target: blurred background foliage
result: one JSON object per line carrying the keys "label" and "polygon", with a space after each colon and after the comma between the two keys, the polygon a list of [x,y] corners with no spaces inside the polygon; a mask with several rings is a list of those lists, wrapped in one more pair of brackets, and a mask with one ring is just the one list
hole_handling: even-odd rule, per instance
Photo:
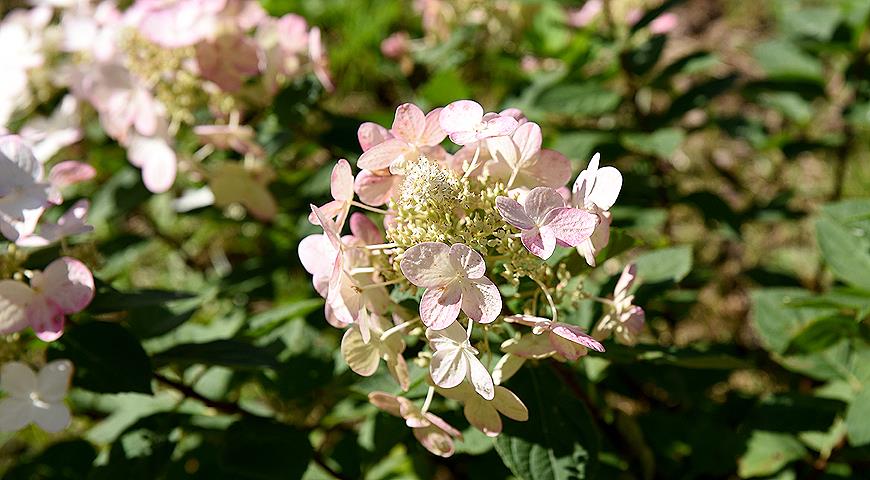
{"label": "blurred background foliage", "polygon": [[[176,214],[170,194],[150,195],[120,150],[93,127],[78,148],[100,173],[97,189],[78,192],[93,199],[94,240],[70,248],[94,267],[100,290],[93,304],[61,340],[48,346],[47,358],[71,358],[77,366],[70,401],[76,416],[68,432],[50,436],[34,428],[0,438],[4,478],[234,478],[565,478],[688,479],[695,478],[870,479],[870,65],[870,3],[865,0],[697,0],[654,2],[610,0],[599,14],[581,26],[575,16],[584,3],[550,0],[484,1],[261,0],[272,15],[296,12],[323,29],[336,91],[328,95],[311,79],[285,87],[267,112],[258,135],[277,177],[269,187],[281,211],[269,225],[252,219],[237,205]],[[545,143],[569,156],[578,172],[595,150],[626,175],[608,254],[637,260],[644,283],[635,300],[647,310],[648,329],[635,349],[609,344],[607,356],[588,357],[563,368],[533,367],[507,384],[529,403],[529,423],[509,422],[496,442],[468,427],[452,459],[434,458],[415,442],[401,420],[378,413],[365,399],[370,390],[398,391],[385,372],[363,379],[350,372],[337,351],[341,332],[330,327],[295,250],[300,239],[319,230],[307,222],[308,205],[326,199],[333,160],[359,156],[355,129],[366,119],[388,125],[396,105],[411,100],[426,110],[462,98],[474,98],[492,110],[516,106],[544,128]],[[608,292],[622,261],[600,266],[584,288]],[[569,314],[570,321],[587,327],[601,313],[590,307]],[[392,32],[408,32],[401,49],[382,52],[382,43]],[[5,359],[43,355],[36,340],[25,351],[4,348]],[[677,21],[667,30],[652,23],[672,13]],[[426,386],[418,380],[409,397],[423,397]],[[642,10],[630,23],[625,18],[634,7]],[[425,371],[412,366],[412,383]]]}

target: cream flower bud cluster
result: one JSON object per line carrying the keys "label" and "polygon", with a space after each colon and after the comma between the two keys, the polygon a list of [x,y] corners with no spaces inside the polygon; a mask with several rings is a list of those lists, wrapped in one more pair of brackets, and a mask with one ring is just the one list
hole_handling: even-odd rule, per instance
{"label": "cream flower bud cluster", "polygon": [[[373,391],[369,396],[371,403],[387,413],[404,418],[422,444],[435,455],[450,456],[460,432],[430,411],[436,394],[462,403],[468,421],[487,435],[496,437],[502,430],[502,416],[524,422],[530,415],[519,396],[502,385],[528,360],[575,361],[591,352],[604,353],[602,341],[612,332],[618,342],[634,344],[643,330],[643,309],[632,304],[631,290],[636,278],[634,266],[627,266],[612,300],[567,291],[572,278],[566,260],[547,262],[559,248],[573,248],[591,267],[608,241],[611,218],[609,212],[621,190],[622,176],[614,167],[600,167],[597,154],[568,190],[571,174],[570,161],[558,152],[542,148],[541,128],[514,109],[487,114],[477,102],[462,100],[426,113],[414,104],[400,105],[390,129],[368,122],[357,133],[363,152],[356,165],[361,169],[355,176],[349,162],[341,159],[333,169],[330,203],[312,206],[311,222],[323,228],[323,233],[304,238],[298,253],[318,292],[326,299],[325,317],[334,326],[346,329],[340,349],[351,370],[363,376],[375,375],[382,361],[403,392],[422,380],[431,386],[421,404],[412,399]],[[561,298],[603,302],[605,314],[593,337],[576,324],[558,320]],[[426,345],[417,358],[429,364],[425,378],[411,379],[404,354],[409,336],[417,336]],[[502,294],[509,290],[519,311],[507,311]],[[420,305],[413,310],[394,299],[411,295]],[[501,351],[489,343],[495,334],[502,337]],[[527,328],[502,328],[503,322]],[[383,215],[379,226],[372,214]],[[455,147],[442,146],[448,137]]]}

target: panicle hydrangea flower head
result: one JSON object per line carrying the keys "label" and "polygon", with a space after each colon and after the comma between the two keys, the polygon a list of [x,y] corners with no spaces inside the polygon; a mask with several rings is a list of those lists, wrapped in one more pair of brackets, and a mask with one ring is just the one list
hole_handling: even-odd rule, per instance
{"label": "panicle hydrangea flower head", "polygon": [[[556,320],[563,305],[584,301],[605,301],[608,314],[595,331],[623,331],[608,319],[625,319],[627,331],[638,319],[623,281],[612,302],[581,292],[563,255],[552,260],[557,247],[577,249],[587,260],[606,243],[611,219],[609,212],[621,188],[621,175],[614,167],[599,167],[597,156],[579,176],[572,193],[565,185],[571,178],[570,162],[562,154],[544,149],[541,128],[515,108],[486,114],[478,103],[465,100],[426,113],[411,103],[398,107],[391,129],[369,122],[360,126],[357,134],[362,152],[355,177],[350,162],[339,160],[333,169],[331,199],[321,207],[312,206],[311,222],[324,230],[300,241],[299,256],[318,293],[326,299],[326,320],[345,330],[340,350],[351,370],[363,376],[373,375],[384,361],[391,376],[404,392],[415,383],[404,357],[406,336],[421,337],[426,343],[415,363],[428,366],[429,391],[420,407],[411,399],[373,391],[369,401],[387,412],[403,418],[423,445],[437,455],[453,454],[453,429],[428,411],[435,393],[462,403],[467,421],[490,437],[501,433],[503,416],[516,421],[527,421],[529,413],[518,396],[501,385],[529,360],[575,361],[591,352],[604,353],[604,346],[578,326]],[[514,332],[500,344],[503,354],[490,374],[490,337]],[[383,230],[370,219],[371,213],[383,215]],[[404,303],[417,301],[417,314],[409,312]],[[505,311],[505,305],[522,309],[523,315]],[[446,135],[455,146],[442,147]],[[502,293],[510,295],[512,302],[503,302]],[[513,324],[513,328],[502,329],[502,322]],[[350,235],[342,233],[349,223]],[[355,208],[371,212],[351,212]]]}

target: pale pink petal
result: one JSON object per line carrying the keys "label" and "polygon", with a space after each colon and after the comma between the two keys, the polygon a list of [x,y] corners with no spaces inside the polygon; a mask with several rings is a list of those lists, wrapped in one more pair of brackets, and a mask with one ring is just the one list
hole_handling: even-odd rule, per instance
{"label": "pale pink petal", "polygon": [[362,202],[372,206],[378,206],[386,204],[393,196],[402,182],[403,176],[389,174],[383,175],[379,175],[367,170],[362,170],[358,174],[354,183],[354,189]]}
{"label": "pale pink petal", "polygon": [[428,113],[425,118],[425,125],[423,130],[417,139],[417,144],[421,146],[435,146],[440,144],[445,139],[447,134],[441,126],[440,121],[440,115],[443,108],[436,108]]}
{"label": "pale pink petal", "polygon": [[525,174],[533,179],[540,185],[555,188],[563,187],[570,180],[571,174],[571,163],[569,159],[560,153],[549,149],[542,149],[539,153],[537,158],[525,169]]}
{"label": "pale pink petal", "polygon": [[[487,400],[492,400],[494,396],[494,384],[491,376],[486,368],[478,358],[468,351],[462,352],[468,363],[468,377],[475,391],[482,397]],[[446,387],[443,384],[438,386]]]}
{"label": "pale pink petal", "polygon": [[50,403],[41,402],[37,403],[33,403],[33,421],[46,432],[53,433],[59,432],[68,427],[71,421],[71,415],[67,406],[61,403]]}
{"label": "pale pink petal", "polygon": [[452,142],[458,145],[467,145],[478,141],[480,138],[476,132],[472,130],[462,131],[457,132],[449,133],[449,137]]}
{"label": "pale pink petal", "polygon": [[438,242],[423,242],[406,250],[400,263],[400,268],[403,274],[410,282],[419,287],[431,288],[443,286],[455,278],[455,272],[451,265],[449,256],[450,248],[446,244]]}
{"label": "pale pink petal", "polygon": [[495,384],[498,385],[503,383],[510,379],[525,363],[526,359],[518,355],[506,353],[497,363],[493,370],[492,375]]}
{"label": "pale pink petal", "polygon": [[533,254],[545,260],[549,258],[555,250],[556,243],[556,237],[552,230],[548,228],[538,229],[524,230],[521,235],[521,239],[524,246]]}
{"label": "pale pink petal", "polygon": [[142,137],[136,136],[130,143],[128,150],[128,156],[131,163],[142,168],[143,181],[147,189],[154,193],[161,193],[166,191],[171,187],[175,180],[177,164],[176,154],[163,139],[152,137]]}
{"label": "pale pink petal", "polygon": [[299,242],[298,252],[301,262],[306,271],[315,277],[329,277],[333,268],[335,257],[338,253],[338,251],[324,234],[314,234],[304,238]]}
{"label": "pale pink petal", "polygon": [[584,332],[579,327],[559,322],[556,322],[551,326],[550,331],[554,334],[572,342],[593,350],[600,352],[604,352],[605,350],[602,344],[592,337]]}
{"label": "pale pink petal", "polygon": [[678,18],[676,14],[669,12],[658,17],[650,23],[649,28],[650,28],[650,32],[657,35],[667,33],[675,29],[678,24]]}
{"label": "pale pink petal", "polygon": [[528,410],[519,397],[505,387],[495,386],[495,393],[492,404],[500,413],[516,421],[527,421],[529,417]]}
{"label": "pale pink petal", "polygon": [[581,210],[567,207],[552,210],[546,220],[547,225],[554,233],[557,239],[566,246],[576,247],[591,237],[598,223],[598,216],[594,214]]}
{"label": "pale pink petal", "polygon": [[62,336],[65,319],[64,313],[59,306],[42,296],[37,296],[28,306],[26,311],[32,328],[40,340],[47,342],[53,342]]}
{"label": "pale pink petal", "polygon": [[503,351],[519,357],[531,359],[537,359],[546,358],[552,356],[555,352],[548,335],[525,334],[518,340],[509,340],[503,343],[501,347]]}
{"label": "pale pink petal", "polygon": [[552,188],[544,187],[536,187],[530,191],[526,198],[524,206],[525,212],[533,221],[539,225],[544,224],[547,216],[553,209],[564,207],[564,200],[561,195]]}
{"label": "pale pink petal", "polygon": [[508,197],[500,196],[496,198],[496,208],[499,212],[506,222],[522,230],[529,230],[535,227],[534,221],[525,212],[525,208],[516,201]]}
{"label": "pale pink petal", "polygon": [[382,126],[371,122],[365,122],[359,126],[357,135],[362,151],[366,152],[374,146],[379,144],[393,137],[389,130]]}
{"label": "pale pink petal", "polygon": [[351,216],[349,222],[352,235],[361,240],[367,245],[374,245],[384,243],[384,237],[374,222],[364,214],[355,211]]}
{"label": "pale pink petal", "polygon": [[541,325],[545,326],[551,323],[551,320],[545,318],[529,315],[525,315],[519,314],[505,317],[504,320],[510,323],[517,323],[528,326],[533,327],[541,326]]}
{"label": "pale pink petal", "polygon": [[609,241],[610,228],[612,217],[608,212],[599,215],[599,222],[590,238],[584,242],[577,246],[577,250],[585,259],[590,266],[596,266],[596,262],[595,255],[608,245]]}
{"label": "pale pink petal", "polygon": [[482,122],[484,111],[481,105],[476,102],[469,100],[461,100],[453,102],[445,107],[441,112],[439,119],[440,124],[444,131],[449,134],[472,131]]}
{"label": "pale pink petal", "polygon": [[394,162],[398,160],[404,159],[407,154],[413,153],[411,148],[406,141],[396,138],[392,138],[372,147],[360,156],[357,165],[359,168],[374,171],[388,168]]}
{"label": "pale pink petal", "polygon": [[0,431],[5,432],[14,432],[23,428],[33,421],[34,408],[32,400],[28,398],[14,397],[9,397],[0,401]]}
{"label": "pale pink petal", "polygon": [[399,106],[396,111],[394,121],[391,129],[391,133],[409,143],[416,143],[417,139],[421,136],[426,126],[426,119],[424,114],[420,108],[410,103],[406,103]]}
{"label": "pale pink petal", "polygon": [[400,406],[396,396],[385,392],[375,391],[368,394],[369,402],[377,408],[396,417],[401,417]]}
{"label": "pale pink petal", "polygon": [[342,338],[340,349],[343,357],[351,370],[360,375],[366,377],[373,375],[377,370],[380,360],[379,352],[374,343],[366,343],[363,338],[357,325],[354,325],[346,331]]}
{"label": "pale pink petal", "polygon": [[492,159],[505,164],[509,167],[506,172],[506,176],[509,177],[511,172],[515,169],[520,168],[519,164],[521,157],[521,153],[518,146],[511,137],[505,136],[490,138],[485,141],[488,152]]}
{"label": "pale pink petal", "polygon": [[431,424],[437,427],[453,437],[462,439],[462,433],[451,425],[441,418],[429,412],[428,412],[423,415]]}
{"label": "pale pink petal", "polygon": [[518,126],[518,122],[515,118],[507,116],[497,116],[497,117],[487,121],[485,126],[478,134],[479,138],[485,138],[510,135],[515,131]]}
{"label": "pale pink petal", "polygon": [[335,200],[344,201],[349,201],[353,199],[354,190],[353,188],[354,178],[348,161],[344,159],[340,159],[333,169],[331,176],[331,194]]}
{"label": "pale pink petal", "polygon": [[424,448],[436,455],[446,458],[452,456],[455,451],[454,442],[450,436],[436,427],[431,425],[423,428],[415,428],[411,431]]}
{"label": "pale pink petal", "polygon": [[594,176],[590,175],[589,170],[583,170],[577,177],[572,188],[572,197],[571,201],[574,206],[580,208],[585,208],[587,204],[587,199],[594,185]]}
{"label": "pale pink petal", "polygon": [[434,330],[442,330],[453,324],[456,320],[459,314],[462,303],[462,290],[456,285],[450,285],[445,287],[427,289],[423,295],[420,304],[420,313],[421,321],[428,327]]}
{"label": "pale pink petal", "polygon": [[494,321],[501,312],[502,306],[502,300],[498,288],[492,281],[484,277],[475,280],[463,283],[462,304],[462,310],[469,318],[480,323],[490,323]]}
{"label": "pale pink petal", "polygon": [[96,176],[96,169],[86,163],[75,161],[65,161],[57,164],[50,170],[49,178],[52,185],[58,188],[61,188],[81,182],[89,180]]}
{"label": "pale pink petal", "polygon": [[458,243],[451,246],[449,252],[449,258],[453,269],[457,272],[464,272],[466,277],[473,279],[482,277],[486,273],[486,268],[484,260],[480,253],[462,243]]}
{"label": "pale pink petal", "polygon": [[[319,207],[321,214],[327,218],[333,221],[347,209],[347,204],[341,201],[333,200]],[[309,222],[314,225],[321,225],[321,224],[315,213],[311,212],[308,218]]]}
{"label": "pale pink petal", "polygon": [[436,351],[432,356],[430,367],[430,374],[434,383],[438,386],[444,388],[452,388],[458,385],[465,379],[468,372],[468,363],[461,349],[456,348]]}
{"label": "pale pink petal", "polygon": [[469,423],[489,437],[496,437],[501,433],[502,427],[502,421],[496,409],[488,402],[476,400],[468,400],[464,406],[464,414]]}
{"label": "pale pink petal", "polygon": [[572,361],[579,359],[579,358],[588,354],[588,349],[584,346],[559,336],[552,332],[548,332],[540,337],[546,337],[554,351],[554,352],[567,360]]}
{"label": "pale pink petal", "polygon": [[309,205],[316,218],[318,223],[323,229],[325,234],[336,250],[340,250],[342,242],[341,243],[340,235],[338,228],[328,215],[315,205]]}
{"label": "pale pink petal", "polygon": [[507,116],[512,117],[517,120],[520,125],[524,124],[524,123],[528,122],[528,119],[520,109],[511,107],[504,110],[498,113],[499,116]]}
{"label": "pale pink petal", "polygon": [[635,263],[631,263],[625,266],[617,282],[615,289],[615,297],[625,295],[633,284],[637,277],[637,267]]}
{"label": "pale pink petal", "polygon": [[19,331],[29,325],[26,313],[26,307],[33,297],[34,293],[28,286],[21,282],[10,280],[2,280],[0,283],[0,334],[5,335]]}
{"label": "pale pink petal", "polygon": [[30,394],[37,390],[38,383],[37,376],[31,368],[23,363],[14,361],[4,364],[0,373],[0,389],[9,396],[29,398]]}
{"label": "pale pink petal", "polygon": [[76,313],[84,309],[93,299],[95,289],[93,276],[87,266],[78,260],[68,257],[62,257],[52,262],[42,274],[35,274],[31,282],[32,287],[58,306],[64,314]]}
{"label": "pale pink petal", "polygon": [[517,127],[511,138],[519,150],[520,165],[531,159],[541,150],[542,140],[542,134],[540,126],[535,123],[529,122]]}
{"label": "pale pink petal", "polygon": [[40,371],[38,375],[38,391],[41,400],[54,403],[61,402],[66,395],[69,386],[73,371],[73,363],[68,360],[62,359],[53,361],[45,365]]}
{"label": "pale pink petal", "polygon": [[603,210],[609,210],[615,202],[620,192],[623,180],[621,174],[616,168],[609,166],[605,166],[598,170],[593,190],[588,196],[587,199]]}

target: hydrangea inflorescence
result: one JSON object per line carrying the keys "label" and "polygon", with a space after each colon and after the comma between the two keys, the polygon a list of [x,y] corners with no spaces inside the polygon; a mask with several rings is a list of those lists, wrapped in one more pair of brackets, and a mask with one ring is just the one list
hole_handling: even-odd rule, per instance
{"label": "hydrangea inflorescence", "polygon": [[[487,114],[477,102],[462,100],[426,113],[412,103],[399,106],[391,129],[367,122],[360,126],[358,136],[363,152],[355,180],[349,162],[339,159],[332,174],[332,201],[322,206],[313,205],[310,220],[325,232],[304,238],[298,252],[319,294],[326,299],[325,317],[334,326],[347,329],[342,341],[342,354],[353,371],[366,377],[375,374],[382,358],[404,392],[422,380],[431,385],[421,406],[402,396],[373,391],[368,398],[378,408],[405,419],[425,447],[435,455],[450,456],[460,432],[429,412],[435,393],[462,403],[468,421],[487,435],[496,436],[503,430],[500,414],[522,422],[530,417],[521,399],[502,385],[529,359],[553,358],[558,361],[575,361],[590,351],[605,352],[600,340],[614,332],[616,341],[633,345],[644,322],[643,310],[633,304],[629,291],[636,277],[633,265],[626,266],[612,301],[583,293],[568,268],[566,255],[554,256],[557,246],[574,248],[590,266],[595,266],[595,257],[608,243],[611,218],[609,211],[621,190],[622,176],[614,167],[600,167],[597,153],[569,190],[566,186],[572,175],[569,159],[557,152],[542,148],[541,128],[515,109]],[[577,325],[559,321],[559,307],[565,299],[603,302],[605,314],[592,337]],[[414,362],[428,366],[429,374],[412,384],[404,354],[409,336],[426,339]],[[502,354],[491,372],[495,349],[489,344],[491,333],[503,337]],[[382,215],[383,233],[365,212],[350,212],[354,208]],[[417,312],[397,300],[409,296],[420,300]],[[441,145],[447,138],[458,146],[452,154]],[[507,294],[517,311],[509,311],[502,292]],[[349,224],[350,235],[342,234]]]}

